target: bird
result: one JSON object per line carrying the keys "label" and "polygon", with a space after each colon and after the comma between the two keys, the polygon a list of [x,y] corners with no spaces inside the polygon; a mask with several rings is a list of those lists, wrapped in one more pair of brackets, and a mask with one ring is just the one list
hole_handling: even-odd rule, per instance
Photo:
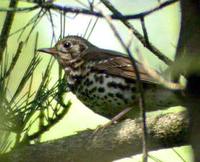
{"label": "bird", "polygon": [[[54,56],[65,73],[65,81],[67,86],[70,90],[80,101],[94,112],[107,118],[111,119],[121,112],[125,109],[130,107],[133,111],[126,114],[128,114],[126,118],[134,118],[134,113],[137,113],[139,108],[138,104],[139,100],[138,96],[137,87],[136,71],[129,57],[125,54],[116,51],[100,48],[89,42],[89,41],[82,37],[74,35],[69,35],[59,40],[54,47],[37,49],[39,52],[43,52]],[[140,62],[136,61],[137,68],[139,72],[141,81],[144,91],[145,99],[147,107],[157,109],[163,106],[169,106],[167,105],[177,104],[177,100],[172,92],[169,90],[160,86],[158,82],[147,73]]]}

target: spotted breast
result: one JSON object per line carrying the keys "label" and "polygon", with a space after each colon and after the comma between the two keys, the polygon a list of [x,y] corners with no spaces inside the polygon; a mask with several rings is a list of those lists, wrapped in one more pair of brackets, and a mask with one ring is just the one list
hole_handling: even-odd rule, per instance
{"label": "spotted breast", "polygon": [[[95,112],[109,118],[113,117],[123,110],[123,109],[134,105],[138,105],[138,100],[136,90],[136,81],[133,77],[135,78],[135,74],[136,73],[132,74],[133,67],[128,57],[121,55],[110,55],[110,50],[105,50],[104,53],[110,57],[106,57],[102,54],[100,58],[90,57],[90,55],[95,56],[97,52],[93,53],[89,52],[83,57],[89,57],[91,58],[83,59],[79,60],[79,59],[72,64],[70,64],[70,68],[68,67],[66,68],[71,70],[67,76],[67,82],[72,91],[83,104],[90,108]],[[153,83],[152,79],[147,80],[148,77],[138,62],[138,67],[140,67],[140,72],[143,77],[142,79],[146,78],[147,79],[142,81],[145,87],[152,87]],[[122,74],[125,77],[121,77]],[[123,63],[120,62],[123,61]]]}

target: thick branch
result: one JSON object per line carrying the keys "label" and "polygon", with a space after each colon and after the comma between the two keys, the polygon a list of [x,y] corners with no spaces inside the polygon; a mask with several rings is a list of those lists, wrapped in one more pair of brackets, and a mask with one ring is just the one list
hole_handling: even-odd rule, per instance
{"label": "thick branch", "polygon": [[[199,44],[200,38],[200,18],[199,20],[200,12],[200,0],[182,0],[181,3],[182,18],[181,21],[181,28],[176,58],[178,59],[175,63],[179,73],[187,72],[186,73],[187,82],[186,87],[186,99],[184,100],[189,112],[190,122],[191,122],[190,127],[190,142],[193,148],[195,161],[198,162],[200,161],[200,141],[199,143],[200,135],[200,99],[199,101],[200,95],[200,68],[199,70],[200,64],[200,48]],[[177,63],[181,58],[183,64]]]}
{"label": "thick branch", "polygon": [[[65,162],[95,162],[109,162],[113,160],[118,159],[136,154],[141,153],[142,147],[141,137],[142,138],[141,120],[138,119],[134,120],[128,120],[99,131],[95,136],[92,131],[84,131],[72,136],[67,137],[49,142],[28,146],[18,149],[13,152],[6,155],[0,160],[12,162],[27,161],[31,162],[35,161],[40,162],[50,161]],[[182,112],[170,113],[163,113],[156,116],[155,115],[147,118],[148,127],[149,143],[149,149],[154,150],[187,144],[188,128],[187,112],[183,111]]]}

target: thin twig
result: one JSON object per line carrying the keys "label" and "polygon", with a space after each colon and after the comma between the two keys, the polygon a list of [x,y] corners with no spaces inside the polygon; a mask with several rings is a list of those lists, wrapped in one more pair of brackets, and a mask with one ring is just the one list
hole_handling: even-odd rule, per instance
{"label": "thin twig", "polygon": [[87,33],[89,28],[92,21],[92,18],[90,18],[89,22],[84,33],[83,37],[85,38],[85,37]]}
{"label": "thin twig", "polygon": [[20,93],[24,87],[31,76],[33,72],[39,63],[40,62],[40,58],[38,57],[34,57],[31,61],[24,74],[17,88],[10,101],[10,103],[12,103]]}
{"label": "thin twig", "polygon": [[147,162],[148,153],[147,148],[147,130],[146,121],[145,104],[145,100],[144,96],[143,89],[142,85],[138,68],[136,64],[136,60],[135,59],[130,51],[130,50],[126,45],[119,34],[112,22],[112,18],[108,16],[102,11],[100,9],[100,11],[105,18],[108,23],[110,26],[115,35],[118,39],[122,46],[126,51],[127,52],[132,63],[133,68],[135,69],[136,77],[136,81],[139,94],[139,105],[141,113],[142,119],[142,133],[143,151],[143,162]]}
{"label": "thin twig", "polygon": [[[32,84],[33,82],[34,72],[33,72],[31,77],[30,80],[28,91],[26,102],[26,105],[28,105],[30,97],[31,97]],[[35,41],[34,52],[35,57],[37,54],[37,50],[38,42],[39,34],[37,31]]]}
{"label": "thin twig", "polygon": [[89,8],[87,5],[80,0],[76,0],[76,2],[77,2],[81,5],[86,8]]}
{"label": "thin twig", "polygon": [[14,8],[8,7],[10,8],[4,8],[0,7],[0,12],[7,12],[5,11],[10,12],[26,12],[24,11],[28,12],[39,8],[41,6],[38,5],[34,5],[36,6],[28,7],[18,8]]}
{"label": "thin twig", "polygon": [[183,155],[179,155],[181,154],[177,152],[175,148],[172,148],[172,149],[176,154],[182,161],[182,162],[186,162],[186,160],[181,156]]}
{"label": "thin twig", "polygon": [[94,11],[93,7],[94,3],[94,0],[87,0],[89,4],[90,10],[93,11]]}
{"label": "thin twig", "polygon": [[[182,90],[184,87],[181,85],[180,84],[171,82],[166,80],[161,76],[154,70],[148,66],[148,65],[147,61],[143,58],[141,53],[140,53],[139,49],[137,49],[137,53],[141,61],[143,67],[150,76],[156,80],[154,81],[157,81],[162,84],[167,88],[174,90]],[[149,46],[149,40],[147,30],[145,24],[144,18],[145,17],[141,18],[141,23],[143,31],[144,37],[146,41],[146,46]]]}
{"label": "thin twig", "polygon": [[41,130],[39,130],[31,135],[29,135],[25,138],[27,139],[23,139],[26,141],[28,139],[29,141],[34,139],[38,137],[40,135],[47,131],[54,125],[63,118],[66,113],[67,113],[69,109],[67,109],[71,106],[71,102],[67,102],[69,103],[67,104],[68,108],[64,108],[61,113],[57,115],[55,119],[51,119],[51,122],[46,125],[42,125],[40,129]]}
{"label": "thin twig", "polygon": [[[54,24],[52,15],[51,10],[47,10],[49,17],[50,22],[52,30],[52,34],[53,32],[52,37],[52,41],[51,45],[53,42],[54,41],[56,41],[56,37],[54,27],[55,29],[55,25]],[[61,25],[62,25],[62,24],[61,23]]]}
{"label": "thin twig", "polygon": [[144,46],[149,47],[149,43],[150,44],[148,35],[147,30],[145,25],[145,21],[143,16],[140,20],[141,20],[142,29],[143,31],[144,37],[146,44],[146,45]]}
{"label": "thin twig", "polygon": [[173,83],[175,82],[168,81],[165,79],[158,73],[153,69],[151,68],[150,67],[146,59],[144,59],[139,49],[137,47],[136,50],[137,54],[142,66],[148,75],[150,75],[154,80],[160,84],[161,84],[165,87],[172,90],[182,90],[186,87],[178,83]]}
{"label": "thin twig", "polygon": [[[32,26],[27,37],[26,38],[25,42],[29,42],[28,41],[33,31],[36,27],[39,22],[40,22],[42,18],[46,13],[47,12],[46,9],[43,13],[41,12],[44,11],[41,9],[39,12],[38,17],[36,17],[36,18],[33,25]],[[39,13],[42,13],[43,14],[39,15],[41,14]]]}
{"label": "thin twig", "polygon": [[97,17],[93,25],[91,30],[90,31],[90,32],[87,37],[88,40],[91,35],[99,19]]}
{"label": "thin twig", "polygon": [[63,37],[63,15],[64,17],[63,13],[60,13],[60,32],[59,39],[62,39]]}
{"label": "thin twig", "polygon": [[[42,3],[42,4],[31,7],[23,8],[4,8],[0,8],[0,12],[11,11],[20,12],[37,9],[37,8],[41,7],[47,9],[51,9],[68,12],[73,13],[79,13],[96,16],[97,17],[103,17],[103,15],[99,12],[95,12],[95,11],[82,8],[78,8],[60,5],[61,4],[55,4],[47,2],[46,3]],[[115,15],[109,15],[112,19],[123,20],[136,19],[140,19],[140,18],[151,14],[157,11],[174,3],[178,1],[179,0],[171,0],[164,2],[157,6],[152,9],[136,14],[124,15],[119,15],[113,14]],[[107,1],[102,0],[103,3]]]}
{"label": "thin twig", "polygon": [[163,161],[149,154],[148,157],[154,161],[155,162],[163,162]]}
{"label": "thin twig", "polygon": [[[168,65],[172,64],[174,62],[171,60],[167,57],[158,49],[154,46],[152,45],[154,44],[149,43],[149,46],[146,48],[148,49],[161,60],[167,64]],[[121,22],[130,29],[131,29],[133,34],[137,37],[140,41],[145,47],[146,43],[145,38],[135,29],[131,23],[130,23],[125,19],[120,19]],[[120,12],[107,0],[101,0],[102,3],[115,15],[119,16],[123,16],[121,12]],[[174,1],[170,1],[173,2],[177,2],[176,0],[172,0]],[[143,14],[142,17],[144,16]]]}
{"label": "thin twig", "polygon": [[65,32],[66,22],[66,17],[65,19],[66,13],[64,11],[63,16],[63,21],[64,19],[63,24],[63,32],[62,36],[64,37],[65,36]]}
{"label": "thin twig", "polygon": [[[22,33],[22,31],[23,33],[26,28],[34,23],[36,18],[37,18],[41,11],[42,13],[42,10],[40,10],[40,12],[34,15],[28,22],[28,24],[27,22],[24,26],[10,34],[9,37],[14,35],[21,31],[20,36]],[[18,37],[18,41],[19,39],[21,37]]]}

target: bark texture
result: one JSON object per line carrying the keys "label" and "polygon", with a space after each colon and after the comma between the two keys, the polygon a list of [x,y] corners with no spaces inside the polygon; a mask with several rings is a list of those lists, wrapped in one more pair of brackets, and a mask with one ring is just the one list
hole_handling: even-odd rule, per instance
{"label": "bark texture", "polygon": [[[33,162],[37,161],[38,162],[55,162],[108,162],[136,154],[141,153],[142,149],[142,135],[141,122],[140,118],[135,120],[126,120],[122,122],[109,127],[103,130],[99,130],[95,135],[91,130],[80,132],[78,134],[60,139],[49,142],[39,144],[35,145],[26,146],[19,148],[12,152],[4,156],[1,160],[5,161],[14,162],[21,162],[26,161]],[[155,150],[163,148],[167,148],[176,146],[180,146],[188,144],[188,125],[187,115],[186,111],[182,111],[174,113],[161,111],[160,113],[151,116],[147,118],[149,150]]]}
{"label": "bark texture", "polygon": [[200,39],[200,4],[199,0],[182,0],[181,3],[182,18],[181,21],[181,28],[178,46],[177,55],[177,61],[181,60],[177,67],[181,72],[186,74],[187,82],[186,90],[185,92],[186,96],[184,101],[187,108],[188,108],[190,120],[190,142],[193,148],[195,157],[195,161],[200,162],[200,141],[199,143],[200,135],[200,80],[200,43],[199,45]]}

